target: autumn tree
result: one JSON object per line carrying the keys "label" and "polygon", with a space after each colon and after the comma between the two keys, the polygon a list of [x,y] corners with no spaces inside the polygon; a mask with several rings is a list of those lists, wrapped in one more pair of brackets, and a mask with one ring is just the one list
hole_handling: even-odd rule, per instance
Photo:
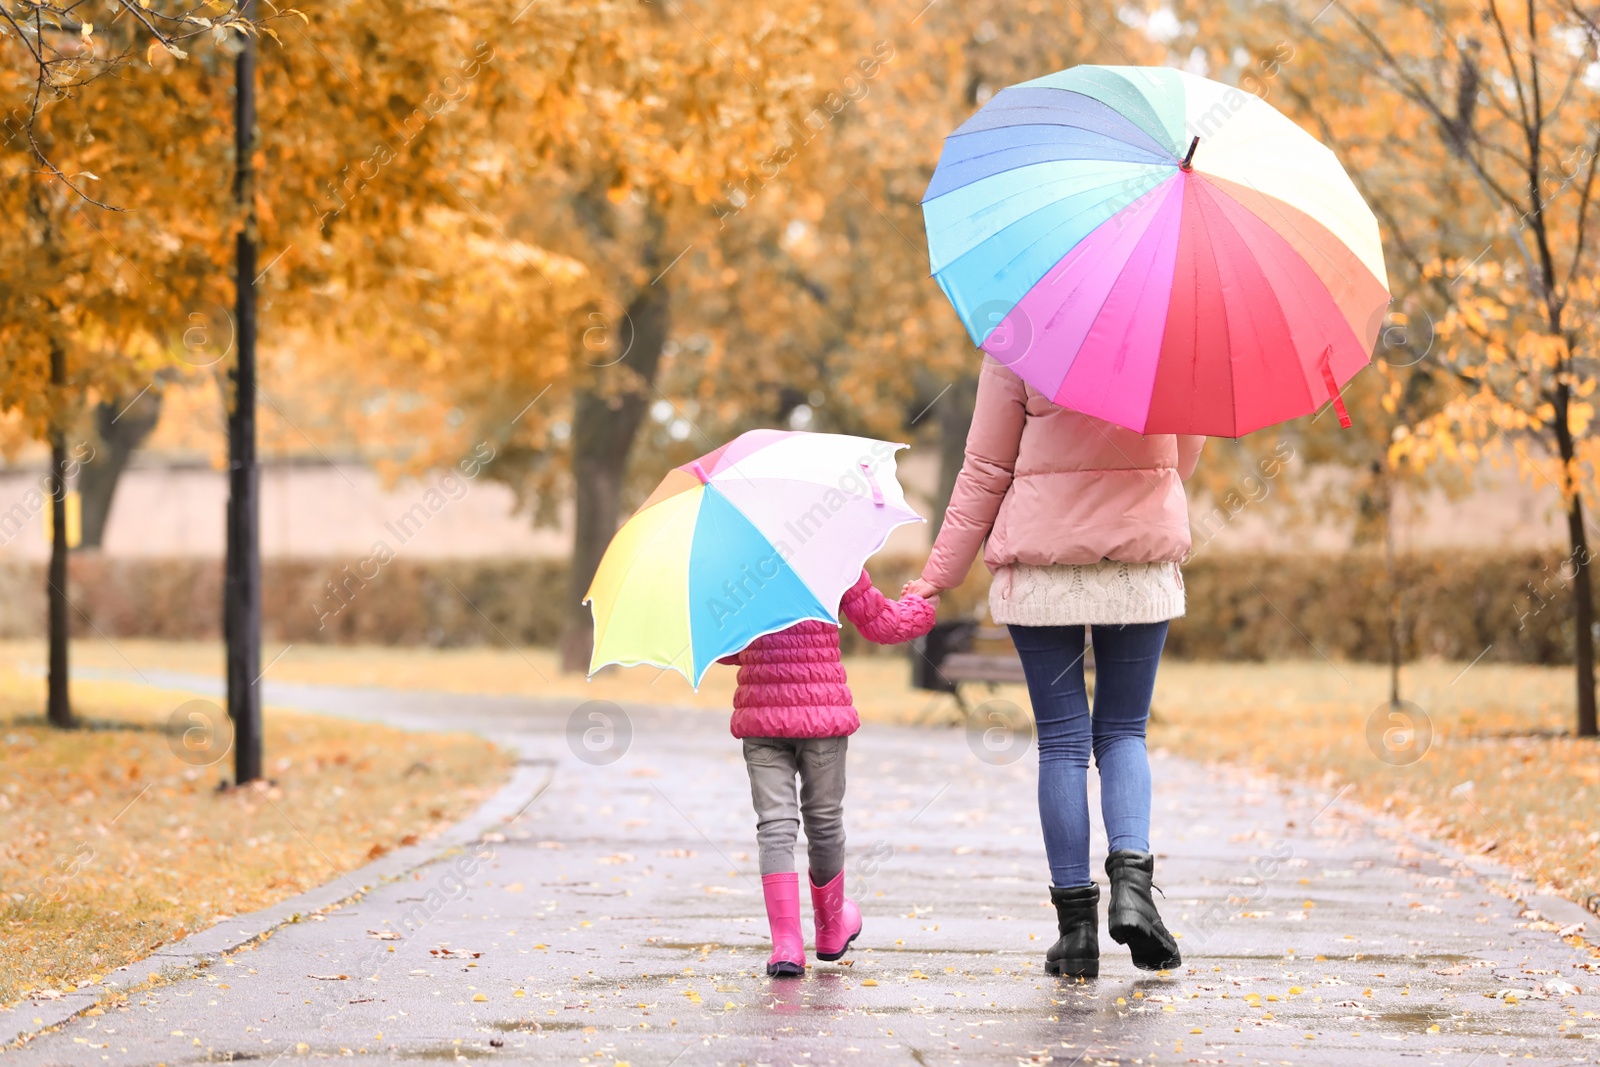
{"label": "autumn tree", "polygon": [[859,33],[856,53],[836,56],[831,89],[792,145],[775,145],[769,158],[747,165],[724,196],[735,213],[721,252],[738,270],[739,284],[721,290],[708,317],[725,325],[725,363],[716,377],[696,382],[705,399],[726,379],[765,382],[760,418],[782,420],[797,416],[811,428],[901,438],[914,433],[938,449],[940,478],[932,505],[935,524],[961,465],[980,357],[938,286],[930,279],[921,201],[947,136],[1001,88],[1083,62],[1143,62],[1159,53],[1155,44],[1119,19],[1109,5],[1082,5],[1047,13],[1037,3],[998,0],[958,7],[914,5],[878,10],[869,33]]}
{"label": "autumn tree", "polygon": [[1395,431],[1388,450],[1389,465],[1474,467],[1486,458],[1507,458],[1526,477],[1557,491],[1565,511],[1574,645],[1577,733],[1596,734],[1592,582],[1588,526],[1595,481],[1589,427],[1595,378],[1593,193],[1597,150],[1596,89],[1588,73],[1597,55],[1596,21],[1589,8],[1537,1],[1412,5],[1379,0],[1337,0],[1321,11],[1304,12],[1289,5],[1192,5],[1179,9],[1201,35],[1211,33],[1233,45],[1246,64],[1287,45],[1294,57],[1279,74],[1277,104],[1338,150],[1381,222],[1397,305],[1415,324],[1432,323],[1437,340],[1418,369],[1431,376],[1436,398]]}
{"label": "autumn tree", "polygon": [[1423,115],[1435,146],[1445,154],[1436,182],[1458,189],[1444,199],[1472,203],[1471,216],[1484,222],[1480,247],[1429,247],[1425,233],[1402,229],[1396,242],[1423,251],[1419,274],[1452,296],[1439,330],[1438,365],[1458,386],[1458,395],[1396,442],[1395,452],[1416,464],[1442,459],[1475,462],[1486,444],[1504,442],[1526,475],[1559,489],[1567,520],[1576,678],[1576,728],[1579,736],[1595,736],[1594,620],[1587,506],[1595,490],[1590,426],[1596,367],[1594,224],[1591,213],[1600,136],[1590,125],[1599,100],[1590,75],[1600,36],[1582,10],[1531,1],[1508,5],[1492,0],[1488,7],[1422,8],[1418,55],[1396,53],[1374,27],[1374,18],[1397,15],[1384,7],[1372,13],[1339,5],[1349,37],[1338,46],[1369,65],[1388,93]]}
{"label": "autumn tree", "polygon": [[[135,395],[164,357],[154,339],[166,311],[208,280],[174,269],[173,247],[159,236],[165,212],[134,213],[137,209],[183,202],[180,192],[152,158],[147,122],[173,106],[159,80],[136,75],[151,57],[181,58],[196,40],[214,43],[259,29],[230,4],[205,17],[182,5],[117,0],[108,6],[106,23],[97,29],[80,4],[2,0],[0,9],[0,113],[3,117],[4,153],[0,157],[0,210],[11,223],[0,231],[0,338],[6,357],[0,368],[0,409],[14,414],[52,449],[47,497],[54,531],[48,575],[49,631],[48,719],[57,726],[72,725],[67,673],[68,622],[65,503],[68,478],[87,455],[87,443],[68,440],[86,403],[97,395]],[[129,219],[126,247],[106,235],[106,221],[117,214]],[[111,171],[136,157],[148,165],[130,181],[113,180]],[[171,284],[158,288],[151,280],[170,271]]]}
{"label": "autumn tree", "polygon": [[[143,400],[167,368],[225,374],[231,362],[232,239],[242,214],[232,190],[231,69],[239,33],[254,31],[231,8],[213,17],[146,4],[117,4],[126,10],[97,30],[48,5],[3,6],[0,47],[9,50],[3,104],[10,117],[0,192],[8,216],[26,223],[0,232],[0,331],[8,361],[0,371],[0,404],[56,443],[57,472],[89,410]],[[252,211],[262,246],[265,336],[314,321],[337,292],[353,316],[366,292],[405,308],[454,301],[457,277],[478,278],[476,270],[419,269],[413,248],[438,248],[415,235],[440,223],[428,214],[450,195],[471,151],[481,146],[486,112],[460,105],[493,77],[494,36],[516,13],[511,4],[475,7],[471,17],[394,2],[323,10],[310,17],[285,7],[263,23],[261,126]],[[59,542],[52,565],[52,712],[65,722],[65,555]],[[188,340],[198,331],[208,338],[197,352]]]}
{"label": "autumn tree", "polygon": [[[407,464],[438,461],[466,439],[496,437],[502,449],[489,475],[509,483],[541,520],[554,520],[562,497],[573,501],[574,565],[567,599],[574,613],[565,648],[570,666],[586,663],[587,611],[578,605],[595,563],[629,503],[669,464],[703,452],[750,425],[792,424],[894,437],[950,401],[942,386],[972,373],[979,358],[928,273],[919,202],[945,137],[983,95],[1044,65],[1069,65],[1092,24],[1052,25],[1017,4],[974,13],[967,22],[939,11],[805,9],[783,23],[744,8],[684,9],[617,4],[578,8],[538,6],[495,38],[494,74],[477,85],[466,127],[484,138],[442,198],[465,228],[529,258],[503,299],[545,309],[506,334],[501,353],[445,341],[472,333],[432,323],[409,345],[384,328],[427,320],[425,300],[403,298],[408,281],[350,278],[322,288],[338,296],[321,323],[338,323],[342,340],[321,354],[362,379],[376,415],[360,417],[362,440],[384,439],[440,405],[461,413],[461,424],[415,439]],[[993,83],[964,75],[951,87],[950,34],[997,55]],[[387,393],[433,398],[405,413],[382,398]],[[965,438],[960,408],[948,439]]]}
{"label": "autumn tree", "polygon": [[[551,131],[523,173],[540,175],[561,210],[512,215],[540,245],[588,262],[605,295],[579,324],[568,435],[575,514],[570,601],[575,607],[622,512],[634,463],[651,468],[641,480],[652,485],[662,465],[708,449],[751,425],[783,424],[897,437],[935,411],[958,464],[968,415],[959,402],[980,360],[942,294],[930,281],[920,202],[946,135],[1002,85],[1085,60],[1123,61],[1141,39],[1104,10],[1105,33],[1082,10],[1048,17],[1034,4],[998,3],[960,11],[921,7],[804,9],[783,22],[740,8],[639,10],[607,7],[570,24],[539,8],[540,25],[565,29],[517,65],[533,71],[559,58],[559,78],[538,75],[527,95],[541,100],[540,130]],[[565,650],[569,667],[586,662],[587,613],[579,608]],[[653,436],[648,454],[633,448],[642,426]]]}
{"label": "autumn tree", "polygon": [[[597,295],[573,319],[564,396],[551,398],[571,414],[558,422],[569,464],[573,504],[573,553],[568,602],[572,615],[562,657],[569,668],[588,664],[589,611],[580,604],[601,554],[619,522],[634,443],[652,405],[682,403],[662,390],[660,375],[669,353],[710,352],[712,343],[683,345],[674,340],[678,310],[711,285],[731,286],[738,276],[723,260],[722,232],[737,224],[724,189],[748,167],[770,158],[795,120],[807,114],[827,90],[822,72],[862,14],[821,5],[801,6],[779,18],[759,8],[729,3],[684,7],[616,3],[539,5],[528,13],[526,24],[498,40],[514,85],[515,107],[507,106],[520,134],[505,141],[502,165],[468,177],[461,191],[507,221],[507,234],[584,263]],[[702,452],[718,443],[685,418]]]}

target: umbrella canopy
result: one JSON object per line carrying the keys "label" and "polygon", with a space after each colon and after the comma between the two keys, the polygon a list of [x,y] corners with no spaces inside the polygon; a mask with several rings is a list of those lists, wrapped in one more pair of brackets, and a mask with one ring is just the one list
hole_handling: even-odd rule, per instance
{"label": "umbrella canopy", "polygon": [[1004,89],[949,137],[923,200],[932,271],[976,343],[1056,403],[1144,433],[1191,433],[1231,437],[1314,411],[1331,398],[1347,424],[1337,390],[1367,363],[1390,298],[1377,222],[1332,152],[1255,95],[1181,71],[1165,68],[1081,66]]}
{"label": "umbrella canopy", "polygon": [[857,581],[865,560],[881,548],[894,527],[923,520],[907,506],[895,473],[895,452],[906,445],[844,435],[755,429],[690,464],[673,469],[610,542],[585,599],[593,610],[595,635],[590,674],[607,664],[650,664],[679,671],[696,687],[716,659],[743,650],[753,639],[811,618],[837,624],[840,597]]}

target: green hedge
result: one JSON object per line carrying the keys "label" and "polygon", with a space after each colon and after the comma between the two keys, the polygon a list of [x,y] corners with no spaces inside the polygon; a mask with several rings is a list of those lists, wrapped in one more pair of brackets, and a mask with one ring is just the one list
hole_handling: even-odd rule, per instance
{"label": "green hedge", "polygon": [[[561,634],[567,570],[561,561],[396,560],[384,564],[298,560],[268,561],[263,570],[264,633],[275,641],[450,646],[503,643],[552,644]],[[1381,557],[1366,554],[1281,556],[1215,554],[1185,566],[1189,615],[1172,627],[1168,648],[1176,656],[1201,659],[1258,660],[1324,655],[1336,659],[1382,661],[1388,657],[1387,581]],[[1558,572],[1559,558],[1535,553],[1495,556],[1440,552],[1410,556],[1400,562],[1404,655],[1470,661],[1489,647],[1485,659],[1548,664],[1570,662],[1572,645],[1568,587]],[[213,639],[220,637],[221,567],[218,561],[113,559],[87,553],[72,559],[70,585],[74,632],[84,636]],[[43,635],[45,612],[43,566],[15,563],[0,565],[0,637],[35,638]],[[872,562],[877,586],[892,594],[917,571],[919,560],[888,558]],[[980,567],[965,587],[946,595],[945,614],[968,611],[984,597],[987,578]],[[865,644],[847,626],[847,648],[865,651]]]}

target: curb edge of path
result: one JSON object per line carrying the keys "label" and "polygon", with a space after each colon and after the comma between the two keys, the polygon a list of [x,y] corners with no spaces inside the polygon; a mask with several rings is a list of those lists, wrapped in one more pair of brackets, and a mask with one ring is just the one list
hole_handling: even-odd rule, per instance
{"label": "curb edge of path", "polygon": [[[1511,899],[1565,926],[1584,922],[1586,935],[1600,926],[1600,916],[1567,897],[1539,892],[1537,880],[1519,874],[1514,866],[1482,854],[1468,854],[1449,841],[1425,836],[1390,815],[1359,806],[1373,826],[1390,830],[1418,850],[1432,853],[1470,871],[1475,876],[1491,885],[1502,887]],[[1586,936],[1585,941],[1600,942],[1600,938]]]}
{"label": "curb edge of path", "polygon": [[519,755],[510,779],[491,797],[466,817],[429,840],[399,848],[351,872],[338,874],[326,883],[249,914],[220,922],[109,972],[100,983],[49,1000],[23,999],[10,1009],[0,1011],[0,1055],[94,1007],[105,994],[138,981],[142,975],[206,965],[303,917],[353,902],[374,889],[435,862],[496,828],[514,821],[537,802],[553,782],[559,761]]}
{"label": "curb edge of path", "polygon": [[[1591,933],[1600,929],[1600,916],[1574,901],[1562,896],[1539,892],[1537,880],[1520,875],[1512,865],[1481,854],[1469,854],[1448,840],[1432,837],[1407,825],[1402,819],[1355,800],[1345,800],[1344,795],[1352,786],[1347,783],[1316,818],[1337,807],[1367,823],[1380,836],[1401,841],[1420,852],[1433,855],[1448,866],[1463,868],[1492,889],[1501,889],[1508,898],[1540,913],[1564,927],[1576,923],[1585,923],[1581,936],[1591,944],[1600,944],[1600,937]],[[1250,773],[1279,785],[1299,791],[1310,791],[1307,782],[1235,761],[1204,761],[1213,762]]]}

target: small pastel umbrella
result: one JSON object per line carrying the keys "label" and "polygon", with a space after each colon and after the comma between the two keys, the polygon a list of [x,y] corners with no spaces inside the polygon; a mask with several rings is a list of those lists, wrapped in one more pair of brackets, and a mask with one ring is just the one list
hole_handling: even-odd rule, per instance
{"label": "small pastel umbrella", "polygon": [[1054,402],[1144,433],[1187,433],[1233,437],[1316,410],[1331,399],[1345,425],[1349,423],[1338,390],[1367,363],[1390,298],[1377,221],[1332,152],[1260,98],[1246,92],[1172,68],[1079,66],[1002,90],[948,138],[923,200],[932,270],[976,344]]}
{"label": "small pastel umbrella", "polygon": [[590,674],[607,664],[652,665],[680,671],[696,688],[712,662],[745,648],[753,639],[808,619],[837,623],[840,598],[858,580],[864,561],[881,548],[895,527],[922,520],[906,503],[895,473],[895,452],[906,445],[844,435],[754,429],[690,464],[672,469],[608,545],[586,597],[594,616],[595,638]]}

